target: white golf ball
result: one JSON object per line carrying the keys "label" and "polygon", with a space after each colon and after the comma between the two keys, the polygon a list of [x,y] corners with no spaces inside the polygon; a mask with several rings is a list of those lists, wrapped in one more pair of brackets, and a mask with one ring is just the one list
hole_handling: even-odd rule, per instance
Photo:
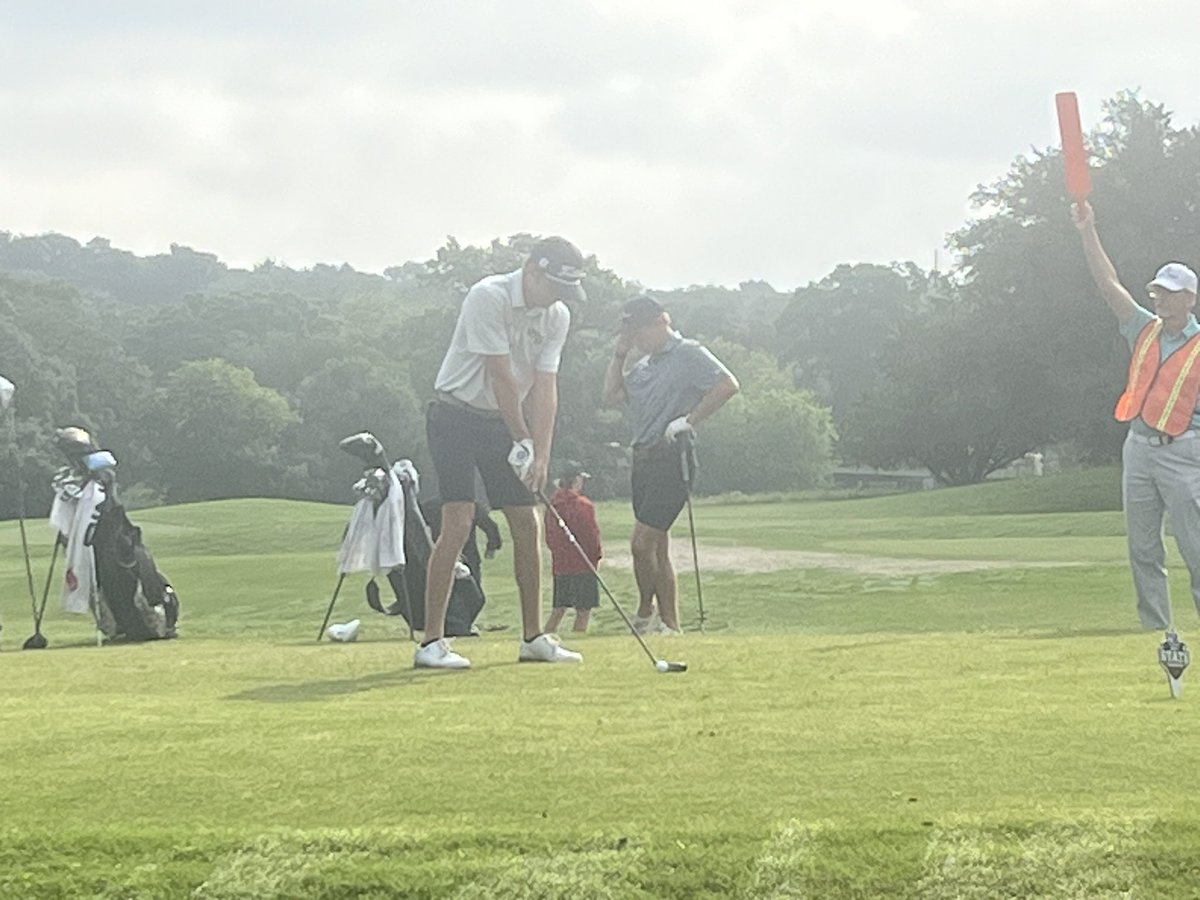
{"label": "white golf ball", "polygon": [[669,667],[667,661],[659,659],[655,663],[655,667],[658,672],[667,672]]}

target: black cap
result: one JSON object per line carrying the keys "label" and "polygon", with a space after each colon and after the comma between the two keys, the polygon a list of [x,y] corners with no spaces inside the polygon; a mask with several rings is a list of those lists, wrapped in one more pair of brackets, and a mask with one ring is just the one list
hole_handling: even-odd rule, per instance
{"label": "black cap", "polygon": [[565,487],[569,487],[578,476],[588,480],[592,475],[586,471],[581,463],[576,461],[568,461],[563,469],[559,481],[560,486]]}
{"label": "black cap", "polygon": [[553,236],[540,239],[530,250],[529,263],[543,273],[556,290],[556,299],[580,301],[586,300],[586,294],[582,286],[582,280],[584,276],[584,259],[578,248],[565,238]]}
{"label": "black cap", "polygon": [[621,323],[622,328],[640,328],[657,320],[665,311],[662,305],[652,298],[645,295],[640,295],[627,302],[623,307]]}

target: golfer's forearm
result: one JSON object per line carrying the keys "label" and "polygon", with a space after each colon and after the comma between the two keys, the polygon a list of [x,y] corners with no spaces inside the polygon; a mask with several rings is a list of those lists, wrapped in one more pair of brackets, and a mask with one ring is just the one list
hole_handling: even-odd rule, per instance
{"label": "golfer's forearm", "polygon": [[693,409],[687,416],[688,421],[694,426],[698,424],[710,416],[741,390],[737,380],[731,374],[723,377],[719,382],[704,395]]}
{"label": "golfer's forearm", "polygon": [[616,352],[610,360],[605,373],[601,402],[605,406],[613,406],[623,402],[625,398],[624,381],[624,369],[627,353]]}
{"label": "golfer's forearm", "polygon": [[1121,283],[1115,268],[1102,245],[1093,223],[1080,231],[1086,263],[1096,285],[1110,309],[1123,321],[1134,312],[1134,303],[1129,293]]}
{"label": "golfer's forearm", "polygon": [[499,411],[514,441],[520,441],[531,437],[530,431],[522,411],[516,384],[511,374],[509,356],[487,356],[485,364]]}
{"label": "golfer's forearm", "polygon": [[549,459],[554,424],[557,408],[557,396],[556,377],[547,377],[539,373],[530,397],[530,415],[535,457],[543,459]]}

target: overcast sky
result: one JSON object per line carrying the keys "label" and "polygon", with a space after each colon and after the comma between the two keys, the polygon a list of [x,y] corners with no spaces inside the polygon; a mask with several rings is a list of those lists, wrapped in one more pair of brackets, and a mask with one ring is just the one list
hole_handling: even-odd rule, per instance
{"label": "overcast sky", "polygon": [[1057,142],[1052,95],[1077,90],[1085,129],[1099,122],[1102,101],[1127,88],[1174,111],[1180,127],[1200,120],[1200,16],[1192,2],[909,2],[905,0],[384,0],[380,2],[225,2],[0,0],[0,229],[23,235],[55,230],[85,241],[98,234],[140,254],[165,252],[172,242],[211,252],[240,267],[269,258],[294,266],[347,262],[365,272],[432,256],[448,235],[472,244],[520,232],[564,234],[621,276],[658,288],[764,279],[785,291],[821,278],[839,263],[914,260],[926,269],[948,234],[968,221],[971,190],[1002,175],[1016,156]]}

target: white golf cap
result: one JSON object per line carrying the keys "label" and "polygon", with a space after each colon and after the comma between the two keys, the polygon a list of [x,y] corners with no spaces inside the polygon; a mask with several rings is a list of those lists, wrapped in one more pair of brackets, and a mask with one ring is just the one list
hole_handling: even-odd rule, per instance
{"label": "white golf cap", "polygon": [[1197,275],[1192,269],[1182,263],[1172,262],[1164,265],[1157,271],[1155,278],[1147,285],[1148,289],[1152,289],[1157,286],[1169,291],[1186,291],[1193,294],[1197,293],[1198,280]]}

